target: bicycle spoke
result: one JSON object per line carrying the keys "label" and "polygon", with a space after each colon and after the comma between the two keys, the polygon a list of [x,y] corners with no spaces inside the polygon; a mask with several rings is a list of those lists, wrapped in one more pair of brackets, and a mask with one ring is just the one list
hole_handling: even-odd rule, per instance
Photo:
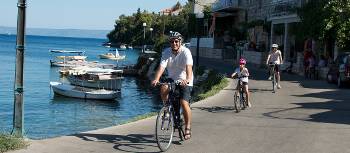
{"label": "bicycle spoke", "polygon": [[166,113],[167,112],[167,107],[163,107],[159,112],[157,117],[156,124],[156,138],[158,146],[161,149],[159,150],[165,151],[170,147],[172,140],[174,131],[173,124],[174,123],[173,120],[172,115],[170,112],[168,116]]}

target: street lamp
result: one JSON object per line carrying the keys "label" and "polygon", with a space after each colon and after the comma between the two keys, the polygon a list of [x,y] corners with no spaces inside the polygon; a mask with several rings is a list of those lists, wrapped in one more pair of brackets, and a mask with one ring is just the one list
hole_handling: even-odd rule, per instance
{"label": "street lamp", "polygon": [[144,21],[143,26],[144,29],[142,30],[144,31],[143,40],[143,45],[142,54],[145,50],[145,43],[144,45],[145,41],[145,29],[147,25]]}
{"label": "street lamp", "polygon": [[152,42],[152,33],[153,35],[152,31],[153,33],[153,28],[148,29],[150,30],[150,39]]}

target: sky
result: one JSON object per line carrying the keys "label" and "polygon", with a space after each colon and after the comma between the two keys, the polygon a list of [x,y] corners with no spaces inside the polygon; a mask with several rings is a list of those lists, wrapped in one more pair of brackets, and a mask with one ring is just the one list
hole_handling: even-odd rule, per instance
{"label": "sky", "polygon": [[[27,5],[26,14],[26,28],[40,28],[63,29],[80,29],[103,30],[110,30],[114,28],[115,20],[121,15],[131,15],[136,12],[138,8],[152,12],[158,12],[163,9],[168,8],[174,5],[179,1],[182,5],[186,4],[187,0],[26,0]],[[18,10],[17,6],[18,0],[1,0],[0,11],[0,26],[17,27],[17,15]]]}

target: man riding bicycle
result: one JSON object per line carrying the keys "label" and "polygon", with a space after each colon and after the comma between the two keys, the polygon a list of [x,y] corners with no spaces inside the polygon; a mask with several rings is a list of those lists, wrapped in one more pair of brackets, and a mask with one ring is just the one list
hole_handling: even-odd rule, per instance
{"label": "man riding bicycle", "polygon": [[[192,116],[191,111],[189,104],[189,101],[191,97],[191,93],[193,85],[193,70],[192,72],[193,61],[191,53],[188,48],[182,46],[183,37],[180,33],[176,32],[171,32],[169,38],[170,48],[166,48],[162,53],[162,55],[159,68],[157,69],[154,80],[151,82],[152,86],[156,86],[159,80],[165,69],[167,69],[168,77],[176,81],[181,81],[180,96],[180,102],[184,112],[185,126],[185,139],[187,140],[191,138],[191,120]],[[162,101],[166,102],[168,98],[169,88],[167,85],[162,85],[160,89],[160,93]]]}
{"label": "man riding bicycle", "polygon": [[[269,54],[266,61],[266,65],[273,64],[275,65],[274,69],[276,73],[277,84],[277,88],[279,89],[281,88],[280,81],[280,65],[283,64],[282,55],[280,50],[278,50],[278,45],[276,44],[272,44],[272,50]],[[272,76],[275,73],[271,72],[271,68],[270,70],[270,75],[268,79],[269,80],[271,80]]]}

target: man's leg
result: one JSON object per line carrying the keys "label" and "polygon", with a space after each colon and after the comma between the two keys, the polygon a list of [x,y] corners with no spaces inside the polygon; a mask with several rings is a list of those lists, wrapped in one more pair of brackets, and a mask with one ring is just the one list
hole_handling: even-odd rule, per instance
{"label": "man's leg", "polygon": [[268,77],[269,75],[268,80],[270,80],[272,79],[272,73],[273,75],[272,69],[269,65],[268,70],[269,68],[268,73]]}
{"label": "man's leg", "polygon": [[187,140],[191,138],[191,125],[192,115],[189,103],[191,96],[192,87],[188,86],[187,86],[183,88],[182,89],[182,96],[180,102],[183,109],[183,113],[185,121],[185,140]]}
{"label": "man's leg", "polygon": [[185,122],[185,138],[186,140],[190,138],[191,136],[191,123],[192,115],[191,110],[189,104],[189,102],[183,99],[180,100],[183,110],[183,111]]}
{"label": "man's leg", "polygon": [[277,86],[277,88],[281,89],[279,88],[281,88],[280,81],[280,72],[276,72]]}
{"label": "man's leg", "polygon": [[169,90],[168,88],[168,85],[162,85],[160,88],[160,95],[164,105],[165,103],[166,101],[167,103]]}
{"label": "man's leg", "polygon": [[280,65],[276,65],[275,69],[276,71],[276,76],[277,88],[280,89],[281,88],[280,81]]}

